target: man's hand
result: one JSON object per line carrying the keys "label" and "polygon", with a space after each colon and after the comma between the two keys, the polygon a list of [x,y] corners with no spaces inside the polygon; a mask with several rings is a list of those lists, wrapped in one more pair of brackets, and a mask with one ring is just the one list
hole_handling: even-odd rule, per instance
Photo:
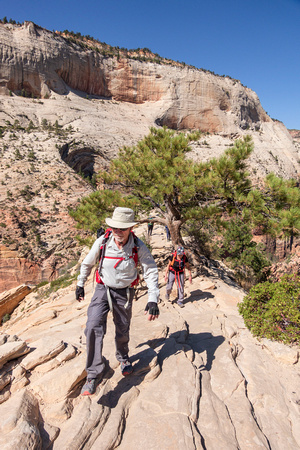
{"label": "man's hand", "polygon": [[85,296],[84,289],[84,288],[80,286],[76,286],[75,297],[76,295],[76,301],[77,299],[80,303],[80,301],[84,300],[84,294]]}
{"label": "man's hand", "polygon": [[157,303],[153,302],[148,302],[145,308],[145,313],[146,315],[148,311],[148,320],[151,321],[157,319],[159,315],[159,309]]}

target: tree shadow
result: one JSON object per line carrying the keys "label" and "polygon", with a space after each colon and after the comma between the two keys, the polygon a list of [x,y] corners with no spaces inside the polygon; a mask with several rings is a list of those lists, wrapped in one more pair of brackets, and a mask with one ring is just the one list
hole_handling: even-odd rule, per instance
{"label": "tree shadow", "polygon": [[157,355],[155,351],[151,348],[148,347],[136,354],[129,358],[133,366],[135,371],[130,375],[126,376],[119,381],[117,385],[113,389],[106,391],[106,388],[103,394],[96,403],[112,408],[116,407],[122,395],[129,391],[132,387],[140,385],[144,379],[147,374],[151,369],[150,365],[154,359]]}
{"label": "tree shadow", "polygon": [[159,339],[146,341],[146,344],[153,348],[154,348],[160,345],[162,346],[158,354],[158,360],[162,369],[164,360],[175,354],[178,350],[178,344],[188,344],[194,352],[199,354],[206,353],[206,364],[203,365],[203,369],[210,371],[213,362],[216,349],[226,340],[222,335],[215,336],[207,332],[201,333],[189,334],[188,330],[184,329],[171,334],[165,341],[163,345],[157,340]]}
{"label": "tree shadow", "polygon": [[[216,350],[225,340],[223,336],[214,336],[210,333],[206,332],[205,333],[189,334],[188,330],[184,329],[173,333],[165,338],[152,339],[139,344],[136,348],[146,347],[129,358],[132,363],[135,371],[129,376],[122,378],[114,388],[109,390],[107,389],[99,399],[97,403],[110,408],[116,407],[122,395],[127,392],[133,387],[141,384],[147,374],[151,369],[151,364],[157,356],[159,366],[163,371],[163,364],[166,359],[180,351],[179,344],[186,344],[190,346],[194,352],[199,354],[206,353],[206,362],[201,369],[210,370],[214,359]],[[154,350],[159,347],[159,352]]]}
{"label": "tree shadow", "polygon": [[199,289],[195,289],[197,290],[190,290],[190,295],[189,295],[185,298],[184,303],[188,303],[190,301],[205,301],[209,299],[214,298],[215,296],[209,292],[206,292]]}
{"label": "tree shadow", "polygon": [[195,353],[199,353],[200,354],[204,352],[206,353],[206,363],[203,368],[208,371],[211,370],[212,364],[215,358],[215,353],[217,349],[225,340],[225,339],[222,335],[214,336],[211,333],[205,332],[204,333],[194,334],[190,334],[187,340],[187,344],[193,349]]}

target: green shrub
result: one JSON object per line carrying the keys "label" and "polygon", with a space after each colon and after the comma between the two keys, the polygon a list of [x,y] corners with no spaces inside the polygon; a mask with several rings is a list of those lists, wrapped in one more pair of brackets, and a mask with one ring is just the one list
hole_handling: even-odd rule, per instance
{"label": "green shrub", "polygon": [[197,249],[198,252],[208,258],[218,257],[219,255],[217,252],[217,245],[213,244],[212,236],[216,236],[216,230],[212,228],[211,229],[207,228],[201,223],[201,225],[196,221],[190,221],[186,223],[183,231],[184,235],[191,237],[191,244],[194,249]]}
{"label": "green shrub", "polygon": [[300,344],[300,275],[286,275],[280,281],[275,283],[270,281],[258,284],[251,289],[249,293],[238,307],[240,313],[243,317],[246,325],[253,335],[259,337],[263,337],[289,344],[294,343]]}
{"label": "green shrub", "polygon": [[48,284],[49,284],[49,281],[45,281],[47,280],[41,282],[35,287],[35,291],[36,290],[40,288],[43,287]]}
{"label": "green shrub", "polygon": [[221,256],[223,256],[226,262],[229,262],[231,267],[235,270],[235,275],[240,284],[245,288],[247,286],[251,287],[257,283],[265,281],[267,272],[266,268],[270,266],[270,262],[264,253],[263,247],[252,241],[252,235],[250,226],[239,218],[234,218],[226,224],[226,229],[223,235],[223,239],[221,251]]}
{"label": "green shrub", "polygon": [[48,292],[47,290],[47,294],[49,294],[53,292],[55,292],[59,289],[62,289],[72,284],[75,279],[77,279],[78,273],[74,274],[75,275],[66,274],[50,282],[50,286]]}
{"label": "green shrub", "polygon": [[10,315],[9,314],[5,314],[2,319],[2,324],[3,324],[9,320],[10,320]]}

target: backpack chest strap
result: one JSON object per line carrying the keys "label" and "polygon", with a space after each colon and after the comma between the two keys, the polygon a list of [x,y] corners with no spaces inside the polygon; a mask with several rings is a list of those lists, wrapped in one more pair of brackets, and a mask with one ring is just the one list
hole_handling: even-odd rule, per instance
{"label": "backpack chest strap", "polygon": [[106,256],[105,254],[104,258],[109,259],[114,259],[118,260],[114,266],[114,268],[118,268],[117,267],[123,260],[134,259],[134,256],[124,257],[126,258],[122,257],[116,257]]}

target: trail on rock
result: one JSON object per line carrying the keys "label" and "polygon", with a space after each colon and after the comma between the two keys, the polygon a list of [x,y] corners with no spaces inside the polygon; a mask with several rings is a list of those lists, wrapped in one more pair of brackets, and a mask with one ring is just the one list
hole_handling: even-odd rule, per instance
{"label": "trail on rock", "polygon": [[[79,393],[85,374],[85,342],[84,331],[87,307],[93,291],[92,280],[86,286],[86,301],[78,304],[74,298],[74,286],[64,289],[44,300],[38,299],[32,293],[25,299],[22,312],[20,305],[2,331],[11,337],[6,341],[3,337],[0,347],[0,360],[2,364],[0,375],[0,411],[2,419],[0,427],[0,449],[24,448],[24,434],[27,448],[82,449],[144,448],[149,449],[293,449],[300,448],[300,435],[299,350],[265,340],[259,341],[250,335],[236,309],[245,293],[228,278],[221,278],[216,268],[206,276],[194,278],[192,286],[186,286],[185,307],[179,309],[174,291],[169,302],[160,301],[160,318],[154,322],[148,322],[143,312],[148,297],[144,294],[134,303],[131,330],[130,353],[134,374],[123,378],[114,355],[114,326],[110,314],[103,350],[106,360],[105,376],[92,397],[81,397]],[[157,227],[151,242],[154,254],[169,248],[162,231]],[[165,288],[161,282],[161,298],[164,299]],[[13,353],[14,344],[21,354]]]}

